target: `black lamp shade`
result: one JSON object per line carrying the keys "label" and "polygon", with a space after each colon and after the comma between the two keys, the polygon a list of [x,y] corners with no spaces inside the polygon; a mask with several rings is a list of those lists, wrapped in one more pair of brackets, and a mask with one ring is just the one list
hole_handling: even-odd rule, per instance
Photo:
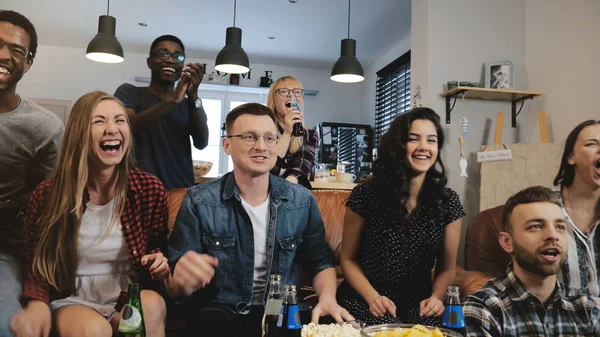
{"label": "black lamp shade", "polygon": [[242,36],[242,29],[235,27],[228,27],[226,31],[226,46],[217,54],[215,65],[215,69],[218,71],[231,74],[241,74],[249,72],[249,60],[247,55],[241,46]]}
{"label": "black lamp shade", "polygon": [[356,56],[356,40],[350,38],[341,40],[341,55],[333,67],[331,74],[331,80],[344,83],[355,83],[364,80],[364,72],[362,67]]}
{"label": "black lamp shade", "polygon": [[87,48],[86,57],[94,61],[106,63],[121,63],[124,59],[124,55],[122,47],[115,35],[116,29],[116,20],[113,16],[103,15],[99,17],[98,34],[92,39]]}

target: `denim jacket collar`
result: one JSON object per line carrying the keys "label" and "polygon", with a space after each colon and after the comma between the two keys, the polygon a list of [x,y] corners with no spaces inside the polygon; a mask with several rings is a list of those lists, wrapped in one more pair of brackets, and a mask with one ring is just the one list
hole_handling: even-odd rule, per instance
{"label": "denim jacket collar", "polygon": [[[281,181],[276,179],[274,175],[269,174],[269,191],[271,200],[277,204],[278,204],[282,201],[286,201],[293,202],[293,197],[290,191],[284,187]],[[222,193],[222,201],[228,200],[235,197],[239,201],[241,201],[239,188],[236,183],[233,171],[226,174],[225,181]]]}

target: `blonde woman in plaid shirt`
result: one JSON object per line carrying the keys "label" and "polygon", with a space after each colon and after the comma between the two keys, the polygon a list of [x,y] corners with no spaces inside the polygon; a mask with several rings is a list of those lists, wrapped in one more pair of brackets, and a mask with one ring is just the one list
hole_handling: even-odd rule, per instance
{"label": "blonde woman in plaid shirt", "polygon": [[[296,79],[290,76],[285,76],[276,80],[272,85],[269,91],[266,105],[276,113],[277,125],[280,136],[279,142],[275,147],[275,151],[277,155],[277,162],[271,173],[294,183],[298,183],[306,187],[309,187],[308,177],[312,172],[315,162],[315,155],[318,142],[318,136],[315,130],[309,128],[304,125],[304,90],[302,84]],[[302,123],[304,132],[303,136],[292,136],[293,126],[297,123]],[[288,106],[292,99],[293,95],[298,104],[298,109],[292,105]]]}
{"label": "blonde woman in plaid shirt", "polygon": [[124,106],[111,95],[97,91],[82,96],[74,105],[68,120],[56,168],[50,179],[39,184],[32,195],[25,219],[27,234],[25,254],[25,274],[22,299],[26,306],[12,318],[12,330],[16,337],[47,337],[52,327],[53,335],[61,337],[102,336],[110,337],[115,334],[120,320],[120,311],[126,300],[125,290],[130,282],[140,283],[147,336],[165,337],[166,304],[157,291],[171,273],[164,253],[167,247],[167,198],[165,189],[157,177],[134,168],[132,163],[130,126]]}

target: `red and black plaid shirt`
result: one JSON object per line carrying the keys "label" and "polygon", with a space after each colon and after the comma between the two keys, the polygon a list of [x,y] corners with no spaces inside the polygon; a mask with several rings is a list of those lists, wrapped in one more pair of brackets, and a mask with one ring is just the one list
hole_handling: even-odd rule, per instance
{"label": "red and black plaid shirt", "polygon": [[[168,228],[167,224],[168,208],[167,193],[159,179],[150,174],[137,169],[129,170],[128,192],[124,210],[120,217],[123,234],[129,251],[133,269],[143,289],[156,289],[160,288],[160,282],[152,280],[147,267],[141,266],[141,258],[147,254],[161,252],[166,256]],[[36,271],[32,269],[33,259],[42,227],[48,224],[37,224],[44,208],[53,182],[48,180],[38,185],[31,197],[25,218],[25,224],[27,233],[25,254],[26,262],[26,271],[23,289],[22,299],[25,303],[31,300],[39,300],[48,304],[52,301],[70,296],[71,294],[60,293],[55,289]],[[117,311],[125,302],[127,293],[122,292],[117,302]],[[89,196],[86,192],[85,205],[89,200]]]}

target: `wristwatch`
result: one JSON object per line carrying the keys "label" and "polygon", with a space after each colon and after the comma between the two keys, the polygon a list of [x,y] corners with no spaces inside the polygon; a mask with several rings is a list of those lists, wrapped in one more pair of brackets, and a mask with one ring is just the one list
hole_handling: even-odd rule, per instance
{"label": "wristwatch", "polygon": [[203,106],[201,98],[198,98],[194,101],[189,101],[190,106],[193,108],[199,109],[200,108]]}

